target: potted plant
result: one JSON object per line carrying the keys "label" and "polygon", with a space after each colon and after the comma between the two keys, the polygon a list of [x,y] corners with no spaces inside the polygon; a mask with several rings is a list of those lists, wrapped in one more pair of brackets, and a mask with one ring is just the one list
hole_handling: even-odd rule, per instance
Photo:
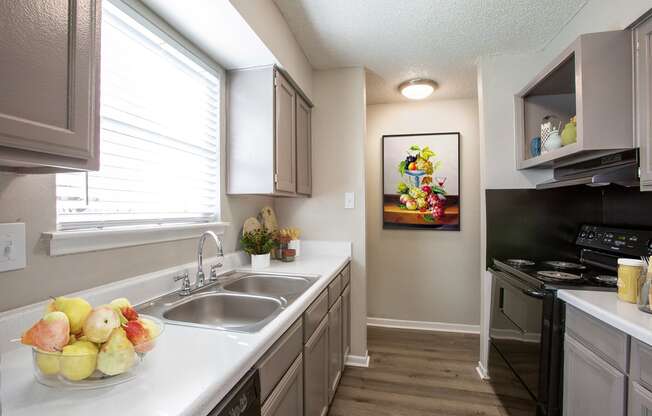
{"label": "potted plant", "polygon": [[270,253],[275,246],[275,241],[273,233],[269,232],[265,228],[261,228],[244,233],[241,239],[241,243],[244,251],[251,255],[251,261],[252,269],[260,269],[269,267],[270,263]]}

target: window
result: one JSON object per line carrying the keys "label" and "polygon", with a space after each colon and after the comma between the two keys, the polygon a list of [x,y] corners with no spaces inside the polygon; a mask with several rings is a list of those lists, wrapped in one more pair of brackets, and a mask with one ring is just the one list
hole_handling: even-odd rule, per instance
{"label": "window", "polygon": [[103,0],[101,83],[101,167],[99,172],[58,174],[56,178],[57,222],[59,230],[89,229],[131,225],[213,222],[217,220],[219,204],[219,107],[220,84],[217,72],[143,19],[132,17],[115,4]]}

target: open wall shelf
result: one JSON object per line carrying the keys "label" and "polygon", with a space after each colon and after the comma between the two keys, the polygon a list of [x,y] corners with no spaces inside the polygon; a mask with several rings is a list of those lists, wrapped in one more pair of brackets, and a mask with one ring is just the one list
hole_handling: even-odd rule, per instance
{"label": "open wall shelf", "polygon": [[[584,156],[588,153],[630,148],[634,146],[632,127],[632,94],[631,41],[629,33],[624,30],[581,35],[515,96],[515,119],[516,165],[517,169],[552,166],[559,161]],[[577,121],[577,138],[575,142],[539,155],[532,155],[531,142],[536,137],[540,137],[542,119],[549,115],[556,116],[561,122],[560,133],[574,115]]]}

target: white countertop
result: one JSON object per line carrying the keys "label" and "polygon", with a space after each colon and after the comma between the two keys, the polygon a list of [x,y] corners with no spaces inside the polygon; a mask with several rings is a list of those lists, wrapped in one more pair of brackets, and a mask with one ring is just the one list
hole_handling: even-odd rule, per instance
{"label": "white countertop", "polygon": [[558,297],[567,303],[641,341],[652,346],[652,315],[643,312],[638,309],[637,305],[621,301],[618,298],[616,292],[580,290],[558,290]]}
{"label": "white countertop", "polygon": [[303,256],[291,263],[274,262],[265,272],[316,275],[321,276],[308,290],[262,330],[253,334],[249,334],[167,325],[154,350],[147,355],[139,370],[140,374],[135,379],[113,387],[84,391],[58,390],[39,385],[33,376],[31,350],[27,348],[20,348],[0,355],[0,412],[3,416],[34,415],[64,416],[87,415],[101,416],[126,415],[150,416],[179,415],[205,415],[212,409],[261,357],[264,353],[302,313],[305,309],[327,286],[332,277],[349,261],[349,257],[342,255],[323,256]]}

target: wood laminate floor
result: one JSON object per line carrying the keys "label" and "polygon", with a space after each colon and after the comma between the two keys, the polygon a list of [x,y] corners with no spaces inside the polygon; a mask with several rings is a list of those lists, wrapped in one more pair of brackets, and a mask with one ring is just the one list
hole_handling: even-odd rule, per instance
{"label": "wood laminate floor", "polygon": [[470,415],[513,416],[530,415],[527,409],[529,401],[528,394],[505,367],[507,381],[496,386],[480,380],[475,369],[478,360],[479,340],[478,335],[414,331],[369,327],[368,332],[368,347],[371,358],[370,368],[346,367],[329,412],[329,416],[401,416]]}

